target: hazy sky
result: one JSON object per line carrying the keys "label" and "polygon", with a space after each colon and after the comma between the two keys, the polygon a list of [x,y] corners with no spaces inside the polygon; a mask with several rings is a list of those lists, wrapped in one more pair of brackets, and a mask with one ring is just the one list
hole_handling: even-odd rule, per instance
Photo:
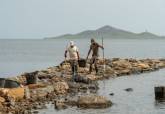
{"label": "hazy sky", "polygon": [[126,30],[138,33],[139,32],[143,32],[146,28],[150,32],[160,35],[165,35],[165,0],[0,0],[0,39],[13,38],[40,38],[53,36],[57,36],[62,34],[71,33],[77,33],[89,29],[96,29],[105,25],[109,25]]}

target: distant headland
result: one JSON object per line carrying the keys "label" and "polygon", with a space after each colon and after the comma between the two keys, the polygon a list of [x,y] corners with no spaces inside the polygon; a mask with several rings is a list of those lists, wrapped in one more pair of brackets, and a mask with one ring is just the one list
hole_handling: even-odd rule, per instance
{"label": "distant headland", "polygon": [[120,29],[107,25],[105,26],[104,26],[95,30],[88,30],[75,34],[66,34],[58,36],[52,37],[47,37],[43,39],[78,39],[82,38],[80,39],[89,38],[102,38],[100,37],[107,38],[114,38],[112,39],[122,38],[139,39],[144,39],[142,38],[149,39],[153,39],[164,38],[165,40],[165,36],[161,36],[151,33],[147,31],[140,33],[135,33],[128,31]]}

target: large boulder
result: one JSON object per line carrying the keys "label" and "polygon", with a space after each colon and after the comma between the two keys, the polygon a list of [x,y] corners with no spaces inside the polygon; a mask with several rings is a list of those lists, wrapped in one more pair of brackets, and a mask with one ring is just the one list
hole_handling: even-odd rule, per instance
{"label": "large boulder", "polygon": [[5,98],[7,97],[11,98],[15,101],[19,100],[24,98],[24,94],[25,92],[24,88],[20,87],[18,88],[10,88],[12,89],[5,88],[1,88],[0,91],[0,95]]}
{"label": "large boulder", "polygon": [[114,61],[113,60],[112,65],[114,68],[116,70],[129,69],[132,67],[129,61],[128,61],[124,59],[120,59],[122,60]]}
{"label": "large boulder", "polygon": [[106,99],[105,97],[101,96],[92,95],[89,95],[85,96],[80,96],[77,103],[77,106],[81,108],[106,108],[111,106],[112,104],[112,102],[111,101]]}

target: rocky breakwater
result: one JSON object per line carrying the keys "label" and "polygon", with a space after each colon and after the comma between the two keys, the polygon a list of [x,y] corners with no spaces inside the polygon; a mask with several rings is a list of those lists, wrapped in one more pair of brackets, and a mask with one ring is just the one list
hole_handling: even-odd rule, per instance
{"label": "rocky breakwater", "polygon": [[[96,75],[94,71],[90,74],[88,73],[90,60],[87,61],[86,67],[79,67],[78,71],[78,75],[76,81],[71,81],[71,70],[68,61],[64,61],[58,66],[50,67],[44,70],[27,73],[23,73],[22,75],[10,78],[10,80],[14,80],[20,83],[22,85],[17,88],[0,88],[0,112],[18,114],[23,114],[27,113],[29,114],[33,113],[37,113],[39,109],[46,108],[46,103],[53,103],[56,109],[64,109],[70,106],[76,106],[79,108],[106,108],[112,105],[111,101],[102,96],[97,96],[98,85],[97,80],[100,80],[112,77],[112,78],[120,76],[124,76],[132,74],[138,74],[155,71],[165,67],[165,59],[143,59],[139,60],[135,59],[126,59],[114,58],[112,59],[98,60],[99,71]],[[26,75],[37,76],[37,84],[27,84]]]}

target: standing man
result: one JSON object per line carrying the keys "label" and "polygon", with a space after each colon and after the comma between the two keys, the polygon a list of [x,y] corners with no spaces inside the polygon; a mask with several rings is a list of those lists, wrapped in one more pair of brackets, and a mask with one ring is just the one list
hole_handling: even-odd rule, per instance
{"label": "standing man", "polygon": [[100,45],[96,42],[95,41],[92,37],[91,41],[90,50],[89,48],[88,54],[86,60],[87,60],[90,53],[92,50],[92,57],[90,63],[89,73],[93,72],[92,71],[92,65],[93,63],[95,67],[96,75],[98,73],[97,62],[99,55],[99,48],[105,49],[104,48],[104,47]]}
{"label": "standing man", "polygon": [[70,41],[70,46],[65,50],[65,54],[64,55],[66,60],[67,56],[67,52],[69,52],[70,60],[71,61],[69,61],[71,66],[72,72],[72,80],[75,80],[75,78],[78,72],[78,67],[79,53],[77,46],[75,45],[73,41]]}

